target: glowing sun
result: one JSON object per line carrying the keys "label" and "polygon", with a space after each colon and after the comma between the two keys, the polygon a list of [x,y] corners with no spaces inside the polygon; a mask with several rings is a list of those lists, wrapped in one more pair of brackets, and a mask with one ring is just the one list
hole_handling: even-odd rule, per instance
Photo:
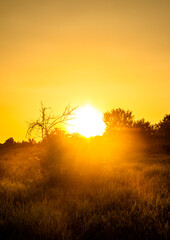
{"label": "glowing sun", "polygon": [[88,105],[87,106],[79,108],[75,111],[75,114],[74,119],[73,119],[69,121],[68,130],[71,133],[78,133],[88,138],[89,137],[100,135],[101,135],[104,133],[105,129],[105,123],[103,122],[103,118],[101,113],[92,107]]}

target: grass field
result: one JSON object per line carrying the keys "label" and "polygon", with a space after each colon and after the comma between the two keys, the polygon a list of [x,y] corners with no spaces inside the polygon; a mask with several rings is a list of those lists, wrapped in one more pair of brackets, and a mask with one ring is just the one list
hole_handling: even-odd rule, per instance
{"label": "grass field", "polygon": [[49,146],[36,145],[4,147],[0,148],[0,239],[32,239],[59,239],[63,240],[70,239],[75,240],[84,239],[142,239],[168,239],[168,210],[170,197],[168,189],[169,183],[169,171],[170,155],[163,153],[153,153],[137,149],[132,155],[127,151],[121,149],[117,151],[109,146],[90,142],[81,144],[74,142],[74,148],[68,144],[66,148],[65,144],[58,146],[56,142]]}

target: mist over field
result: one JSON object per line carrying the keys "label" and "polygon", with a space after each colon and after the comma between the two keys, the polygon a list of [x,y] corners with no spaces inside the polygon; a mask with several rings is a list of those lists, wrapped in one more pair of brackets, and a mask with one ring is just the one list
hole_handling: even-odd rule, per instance
{"label": "mist over field", "polygon": [[0,141],[0,240],[169,240],[170,178],[169,174],[170,160],[170,0],[47,0],[0,0]]}
{"label": "mist over field", "polygon": [[169,181],[170,145],[165,136],[159,132],[155,135],[136,128],[132,129],[124,129],[107,132],[102,136],[86,138],[78,134],[66,134],[62,131],[57,129],[38,143],[32,140],[17,143],[11,138],[0,146],[0,235],[4,239],[89,239],[162,239],[168,239],[168,213],[170,196],[169,195]]}

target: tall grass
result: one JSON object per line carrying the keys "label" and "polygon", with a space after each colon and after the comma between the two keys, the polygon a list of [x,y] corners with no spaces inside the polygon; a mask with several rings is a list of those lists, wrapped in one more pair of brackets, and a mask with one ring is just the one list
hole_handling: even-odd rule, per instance
{"label": "tall grass", "polygon": [[118,142],[114,145],[107,141],[103,142],[101,138],[88,140],[82,139],[66,139],[54,139],[51,143],[18,148],[9,148],[0,155],[1,171],[2,173],[0,181],[0,233],[1,239],[59,239],[63,240],[82,239],[160,239],[168,239],[168,221],[169,193],[168,189],[169,183],[169,174],[168,169],[170,156],[165,154],[152,154],[138,148],[135,149],[125,144],[118,147]]}

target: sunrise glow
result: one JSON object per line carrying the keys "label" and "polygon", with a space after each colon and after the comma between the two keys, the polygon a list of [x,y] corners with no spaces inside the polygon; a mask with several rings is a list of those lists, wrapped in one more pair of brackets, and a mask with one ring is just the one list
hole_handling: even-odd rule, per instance
{"label": "sunrise glow", "polygon": [[85,137],[90,137],[100,135],[100,136],[104,133],[105,129],[105,124],[103,121],[103,117],[101,113],[94,108],[88,105],[84,106],[86,107],[82,107],[76,110],[74,119],[70,120],[69,122],[68,129],[69,133],[78,133]]}

